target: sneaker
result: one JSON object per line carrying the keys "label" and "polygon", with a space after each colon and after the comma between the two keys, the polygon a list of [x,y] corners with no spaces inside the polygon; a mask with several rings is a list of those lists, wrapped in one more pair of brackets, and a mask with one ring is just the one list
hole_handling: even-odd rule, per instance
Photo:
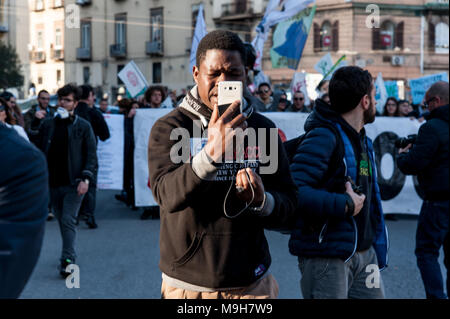
{"label": "sneaker", "polygon": [[54,219],[55,217],[53,213],[51,212],[49,212],[47,217],[47,221],[50,221]]}
{"label": "sneaker", "polygon": [[89,216],[86,221],[86,223],[90,229],[94,229],[98,228],[98,225],[96,224],[94,216]]}
{"label": "sneaker", "polygon": [[72,260],[68,258],[64,260],[63,260],[60,265],[59,268],[60,274],[64,279],[68,277],[71,273],[72,272],[67,272],[66,269],[68,265],[76,263],[75,262],[75,260]]}

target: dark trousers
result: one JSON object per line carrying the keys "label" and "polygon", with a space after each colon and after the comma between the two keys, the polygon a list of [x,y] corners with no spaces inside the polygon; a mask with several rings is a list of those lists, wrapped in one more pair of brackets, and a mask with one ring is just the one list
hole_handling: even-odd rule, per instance
{"label": "dark trousers", "polygon": [[444,252],[444,263],[447,270],[447,295],[450,287],[449,279],[450,253],[449,218],[449,201],[424,201],[420,212],[416,236],[416,246],[415,253],[417,258],[417,262],[423,281],[426,293],[427,299],[442,299],[447,298],[444,289],[443,278],[438,260],[439,256],[439,251],[442,245]]}
{"label": "dark trousers", "polygon": [[80,215],[82,215],[88,217],[94,217],[94,214],[96,206],[96,201],[97,183],[96,185],[98,170],[96,170],[94,179],[90,181],[88,191],[85,195],[82,203],[80,209]]}

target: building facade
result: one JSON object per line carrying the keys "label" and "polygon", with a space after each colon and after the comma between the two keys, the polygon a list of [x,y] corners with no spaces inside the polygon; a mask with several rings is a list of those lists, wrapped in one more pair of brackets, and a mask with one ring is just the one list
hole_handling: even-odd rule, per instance
{"label": "building facade", "polygon": [[[449,20],[448,16],[449,10],[448,0],[435,1],[425,0],[360,0],[356,1],[336,0],[317,0],[316,12],[306,45],[297,71],[304,71],[308,73],[318,73],[313,67],[324,54],[331,53],[334,63],[345,54],[349,65],[358,65],[370,71],[374,77],[381,71],[384,80],[395,80],[407,91],[407,80],[425,75],[441,72],[449,72],[449,43],[448,36]],[[272,69],[269,56],[267,53],[264,57],[263,68],[265,73],[270,76],[274,83],[284,83],[291,78],[294,70],[282,69]],[[375,16],[379,16],[378,27],[371,27],[377,22]]]}
{"label": "building facade", "polygon": [[17,95],[18,98],[24,98],[27,94],[28,87],[30,82],[30,68],[28,52],[29,30],[29,21],[28,0],[0,0],[0,39],[3,43],[11,45],[15,48],[22,66],[22,74],[24,77],[24,84],[22,88],[15,88],[13,93]]}
{"label": "building facade", "polygon": [[29,20],[29,37],[28,50],[30,65],[30,82],[34,84],[36,88],[36,93],[43,89],[53,94],[65,83],[65,50],[64,46],[65,32],[65,13],[63,0],[28,0]]}

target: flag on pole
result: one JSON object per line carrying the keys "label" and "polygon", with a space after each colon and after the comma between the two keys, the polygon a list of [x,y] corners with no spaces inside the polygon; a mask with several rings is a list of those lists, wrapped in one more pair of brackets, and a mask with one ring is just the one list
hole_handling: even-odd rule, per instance
{"label": "flag on pole", "polygon": [[304,9],[310,4],[315,2],[315,0],[270,0],[269,4],[267,5],[265,13],[262,20],[255,29],[257,34],[252,43],[252,44],[256,52],[256,59],[254,67],[255,70],[261,70],[262,64],[261,66],[264,44],[268,37],[269,33],[271,27],[281,22],[294,16]]}
{"label": "flag on pole", "polygon": [[194,35],[192,42],[190,56],[190,70],[189,70],[191,73],[193,68],[196,64],[196,53],[198,46],[199,43],[204,36],[208,33],[206,27],[206,25],[203,14],[203,4],[200,4],[195,28]]}
{"label": "flag on pole", "polygon": [[294,96],[295,92],[299,92],[299,91],[303,93],[305,98],[305,105],[309,106],[310,105],[310,101],[307,89],[306,73],[301,72],[298,72],[294,73],[293,78],[291,84],[291,88],[292,96]]}
{"label": "flag on pole", "polygon": [[377,111],[381,114],[383,111],[384,106],[387,100],[388,96],[386,88],[384,81],[382,77],[382,73],[380,72],[379,72],[375,82],[376,92],[375,97],[376,103],[376,107]]}
{"label": "flag on pole", "polygon": [[314,5],[313,7],[305,9],[293,17],[278,24],[273,35],[274,42],[270,54],[273,68],[283,68],[287,67],[296,70],[298,66],[309,32],[315,12],[316,6]]}
{"label": "flag on pole", "polygon": [[118,74],[118,76],[124,83],[128,94],[133,98],[145,92],[149,85],[146,79],[140,70],[137,66],[134,61],[130,61]]}
{"label": "flag on pole", "polygon": [[324,76],[330,71],[333,65],[333,63],[332,58],[330,53],[328,53],[322,57],[314,67],[314,69]]}

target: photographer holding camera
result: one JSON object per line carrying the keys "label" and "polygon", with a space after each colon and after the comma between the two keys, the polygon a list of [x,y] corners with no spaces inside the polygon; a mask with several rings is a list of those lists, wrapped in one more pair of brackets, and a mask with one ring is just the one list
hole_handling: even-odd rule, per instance
{"label": "photographer holding camera", "polygon": [[444,263],[447,270],[447,295],[450,287],[448,272],[450,264],[449,208],[449,98],[449,84],[441,81],[432,85],[425,95],[425,106],[430,112],[426,117],[427,122],[421,126],[415,143],[410,143],[406,147],[400,148],[397,163],[400,170],[405,174],[418,176],[419,185],[425,194],[425,198],[420,212],[416,236],[416,247],[415,251],[417,262],[424,284],[427,298],[447,298],[443,286],[443,280],[438,261],[439,251],[442,245],[444,250]]}

